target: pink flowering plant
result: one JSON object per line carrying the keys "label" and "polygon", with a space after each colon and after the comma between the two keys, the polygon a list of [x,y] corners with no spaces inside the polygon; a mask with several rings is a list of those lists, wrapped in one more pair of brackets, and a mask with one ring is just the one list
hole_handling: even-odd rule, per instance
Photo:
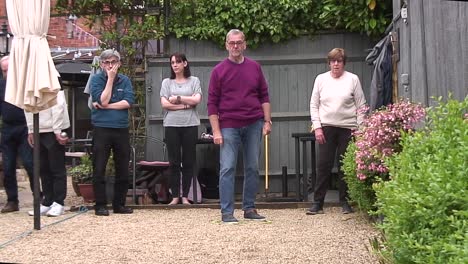
{"label": "pink flowering plant", "polygon": [[355,139],[348,148],[344,158],[343,169],[345,173],[345,180],[348,182],[350,198],[357,203],[360,208],[365,211],[372,211],[374,209],[375,198],[374,185],[382,180],[389,180],[389,172],[388,168],[385,164],[385,159],[401,151],[400,140],[402,133],[413,131],[418,123],[426,116],[425,108],[420,104],[411,103],[405,99],[396,103],[375,111],[367,116],[358,130],[354,133]]}
{"label": "pink flowering plant", "polygon": [[356,154],[357,172],[357,176],[359,180],[364,181],[367,179],[373,180],[376,176],[384,180],[388,180],[388,168],[384,163],[385,158],[401,151],[400,140],[402,133],[414,130],[417,123],[425,117],[425,109],[419,104],[412,103],[405,100],[376,111],[363,121],[362,128],[355,133],[357,150]]}

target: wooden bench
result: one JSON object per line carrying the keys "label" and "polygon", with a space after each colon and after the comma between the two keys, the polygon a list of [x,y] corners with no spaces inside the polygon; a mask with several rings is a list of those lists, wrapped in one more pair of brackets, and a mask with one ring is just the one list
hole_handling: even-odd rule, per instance
{"label": "wooden bench", "polygon": [[151,204],[151,199],[149,194],[148,189],[135,189],[135,191],[132,189],[128,189],[127,195],[125,196],[129,197],[133,197],[135,194],[135,201],[134,201],[136,205],[139,205],[141,199],[141,204],[144,205]]}

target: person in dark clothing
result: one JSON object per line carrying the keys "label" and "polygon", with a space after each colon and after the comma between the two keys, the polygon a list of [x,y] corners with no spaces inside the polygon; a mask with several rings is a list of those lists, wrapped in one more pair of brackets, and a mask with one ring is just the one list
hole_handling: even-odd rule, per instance
{"label": "person in dark clothing", "polygon": [[5,96],[6,82],[9,60],[9,56],[5,56],[0,59],[0,63],[3,75],[3,79],[0,80],[0,114],[2,118],[1,141],[1,147],[3,163],[4,179],[4,185],[7,196],[7,202],[1,212],[4,213],[19,211],[18,186],[16,175],[17,157],[19,155],[27,172],[29,178],[31,190],[33,190],[33,166],[32,149],[29,145],[27,140],[28,136],[28,130],[24,113],[22,109],[15,106],[4,101]]}
{"label": "person in dark clothing", "polygon": [[128,187],[130,148],[128,110],[134,102],[134,94],[131,80],[126,76],[117,72],[121,65],[119,53],[113,49],[109,49],[102,52],[100,56],[100,64],[102,72],[93,76],[90,81],[90,88],[93,104],[93,108],[91,114],[92,123],[94,127],[93,136],[93,182],[96,201],[95,208],[95,214],[99,216],[108,216],[107,203],[105,184],[105,170],[111,151],[113,152],[113,156],[115,167],[115,173],[114,195],[112,203],[113,212],[117,214],[130,214],[134,211],[125,205]]}

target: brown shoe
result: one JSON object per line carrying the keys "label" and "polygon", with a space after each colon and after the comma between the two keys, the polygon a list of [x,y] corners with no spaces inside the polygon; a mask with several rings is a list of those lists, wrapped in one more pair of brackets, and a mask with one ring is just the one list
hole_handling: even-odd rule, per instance
{"label": "brown shoe", "polygon": [[19,207],[18,202],[13,202],[9,201],[4,207],[1,211],[1,213],[7,213],[17,211],[19,211]]}

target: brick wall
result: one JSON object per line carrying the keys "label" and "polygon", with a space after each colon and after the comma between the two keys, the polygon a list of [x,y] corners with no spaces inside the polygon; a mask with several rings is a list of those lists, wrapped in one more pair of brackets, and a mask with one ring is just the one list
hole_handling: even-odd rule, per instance
{"label": "brick wall", "polygon": [[[84,19],[78,19],[75,24],[79,27],[74,33],[74,39],[68,39],[66,29],[66,21],[67,15],[62,17],[51,17],[50,20],[48,32],[47,34],[57,38],[48,38],[49,45],[51,49],[59,46],[64,47],[76,48],[91,47],[98,45],[92,36],[99,38],[100,36],[96,34],[84,24]],[[0,25],[4,23],[8,25],[6,7],[6,0],[0,0]],[[56,0],[51,0],[51,10],[55,5]],[[9,32],[12,31],[8,28]]]}

